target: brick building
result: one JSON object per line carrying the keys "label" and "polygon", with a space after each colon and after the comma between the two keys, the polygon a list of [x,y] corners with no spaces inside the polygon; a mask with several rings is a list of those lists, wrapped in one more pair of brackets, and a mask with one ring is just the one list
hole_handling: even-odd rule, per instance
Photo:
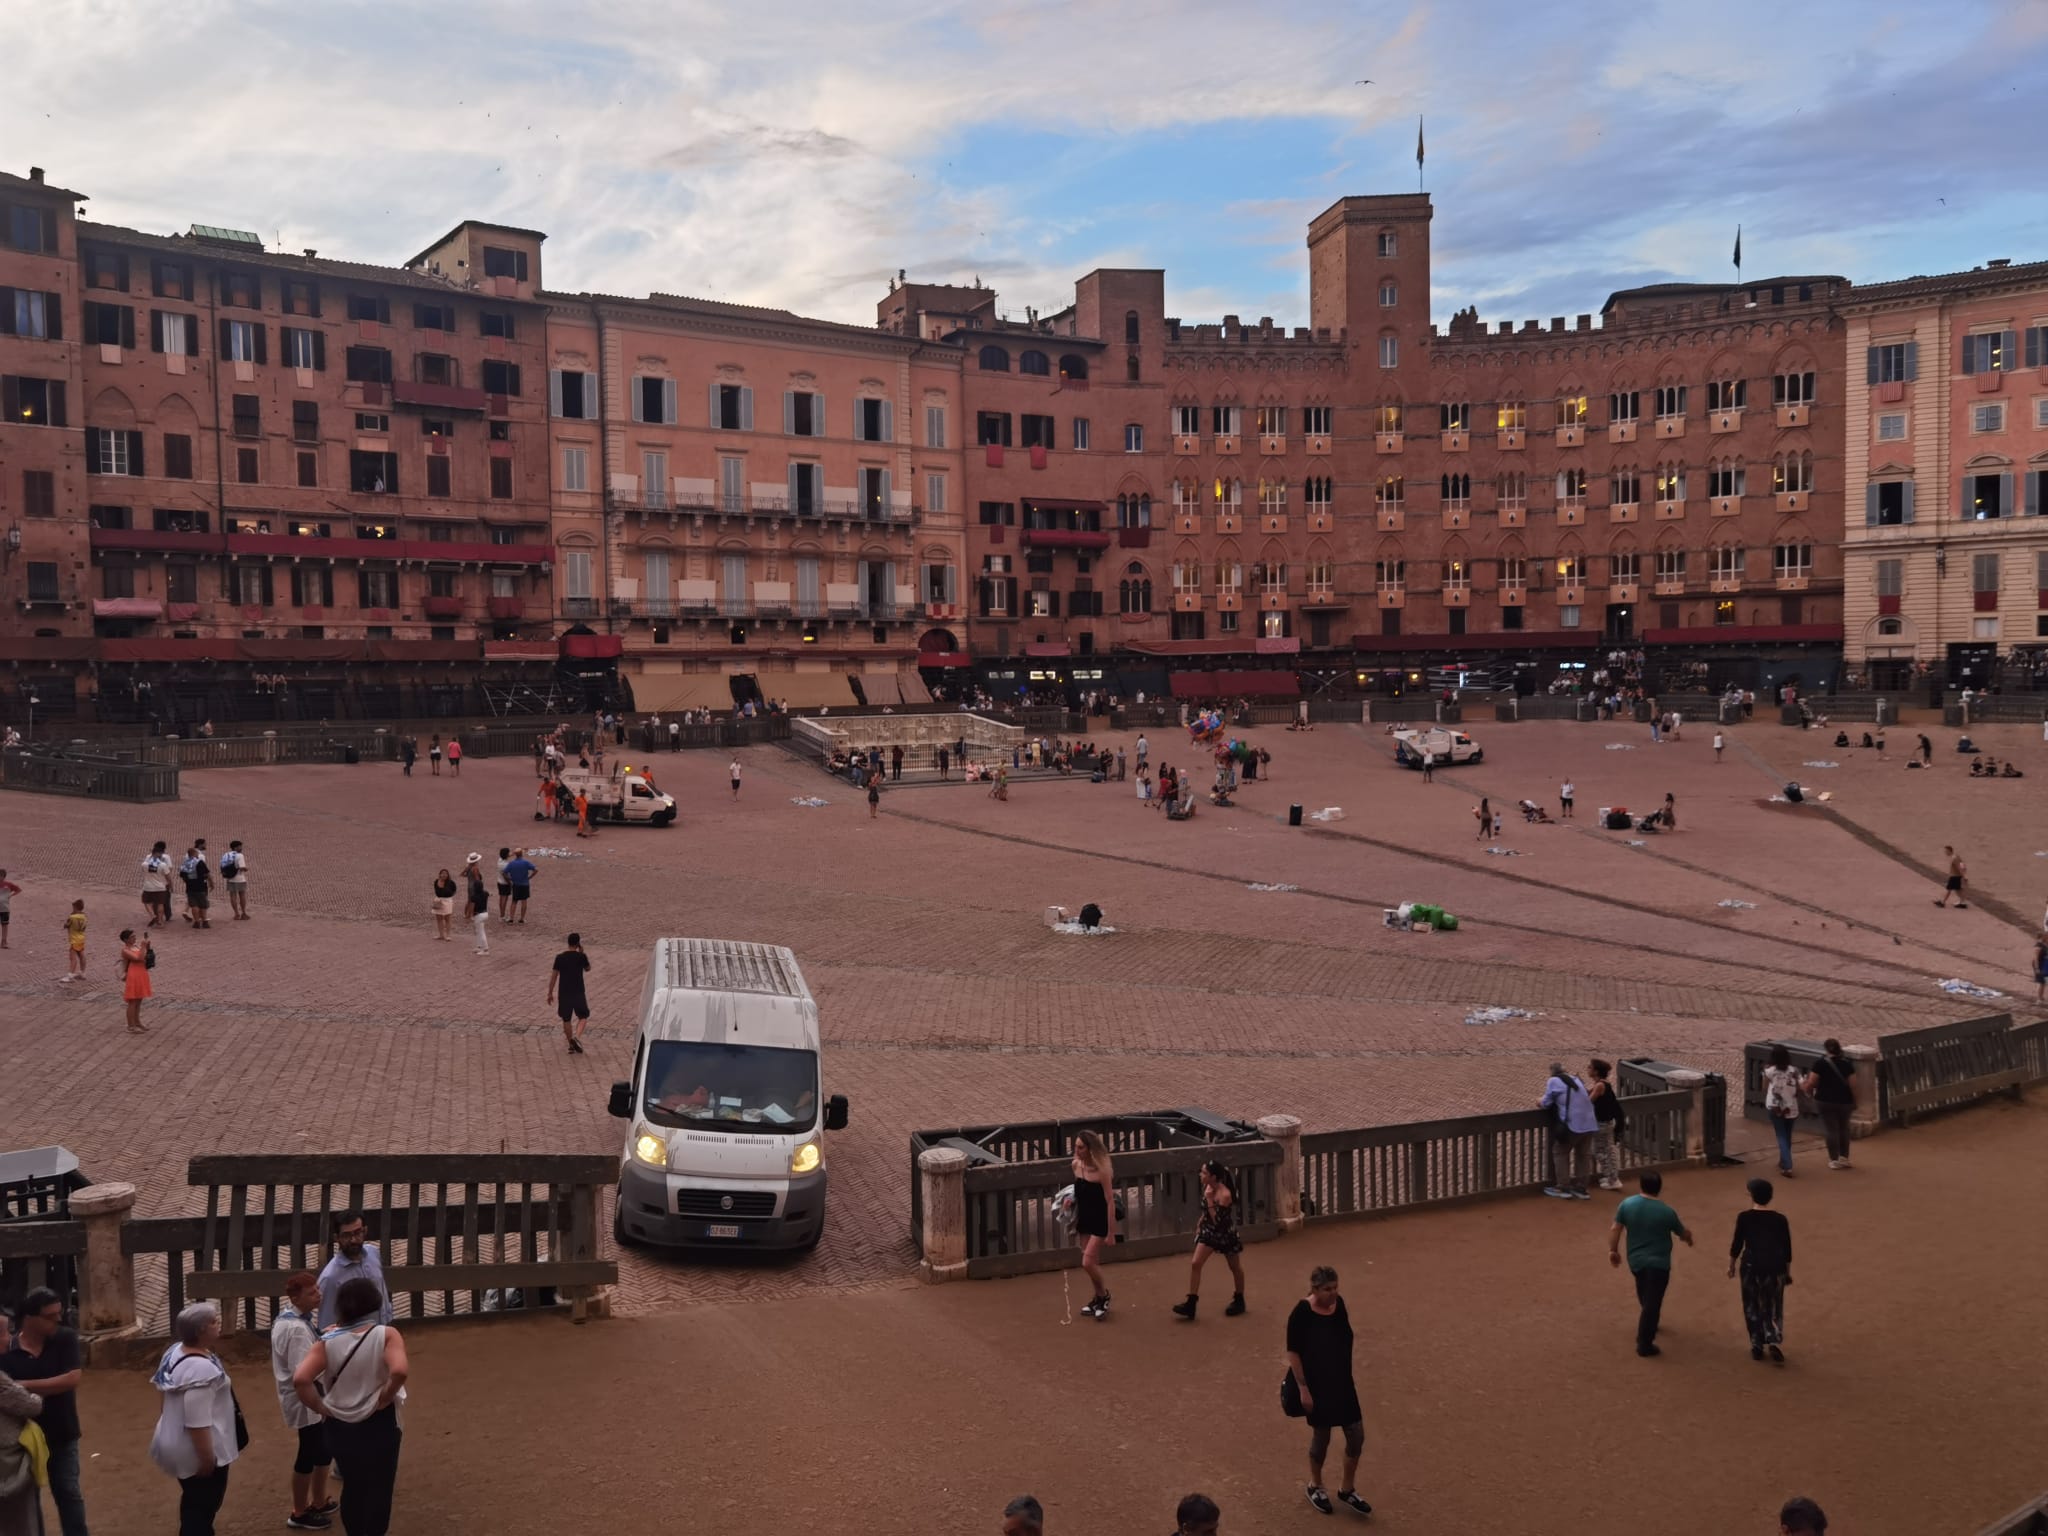
{"label": "brick building", "polygon": [[1903,689],[1926,669],[1953,687],[2037,678],[2048,639],[2048,417],[2048,262],[2015,266],[2000,260],[1970,271],[1859,287],[1842,306],[1851,371],[1847,389],[1845,573],[1846,657],[1882,689]]}
{"label": "brick building", "polygon": [[616,663],[641,711],[731,707],[736,698],[786,699],[793,707],[854,704],[853,676],[871,704],[924,699],[918,655],[961,653],[960,354],[908,335],[805,319],[785,311],[656,294],[644,300],[549,293],[548,356],[558,573],[566,655],[594,668]]}

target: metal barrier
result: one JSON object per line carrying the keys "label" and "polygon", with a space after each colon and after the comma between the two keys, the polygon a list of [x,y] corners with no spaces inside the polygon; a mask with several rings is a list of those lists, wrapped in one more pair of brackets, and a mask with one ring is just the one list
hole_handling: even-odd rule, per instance
{"label": "metal barrier", "polygon": [[105,756],[15,749],[0,754],[0,787],[19,791],[134,803],[150,803],[179,800],[179,770],[176,764],[151,763]]}
{"label": "metal barrier", "polygon": [[2029,1052],[2023,1053],[2008,1012],[1879,1037],[1877,1041],[1887,1116],[1907,1125],[1916,1113],[1959,1105],[1993,1093],[2006,1092],[2016,1097],[2030,1075],[2029,1054],[2038,1054],[2038,1045],[2029,1037]]}
{"label": "metal barrier", "polygon": [[[1700,1138],[1703,1156],[1710,1165],[1726,1160],[1727,1083],[1719,1073],[1703,1073],[1704,1082],[1700,1099],[1701,1111]],[[1616,1065],[1615,1090],[1626,1099],[1638,1095],[1671,1091],[1670,1073],[1689,1070],[1679,1064],[1648,1058],[1624,1058]]]}

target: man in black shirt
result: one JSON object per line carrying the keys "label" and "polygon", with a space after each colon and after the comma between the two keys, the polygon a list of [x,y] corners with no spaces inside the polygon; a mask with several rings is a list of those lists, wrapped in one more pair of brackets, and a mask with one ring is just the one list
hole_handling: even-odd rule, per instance
{"label": "man in black shirt", "polygon": [[48,1444],[49,1489],[58,1512],[62,1536],[88,1536],[86,1513],[80,1490],[80,1425],[75,1394],[83,1375],[77,1334],[63,1326],[63,1304],[55,1291],[39,1286],[23,1298],[16,1346],[0,1356],[0,1371],[46,1400],[39,1422]]}
{"label": "man in black shirt", "polygon": [[1747,1183],[1753,1206],[1737,1216],[1730,1251],[1729,1278],[1737,1278],[1739,1263],[1741,1297],[1753,1360],[1763,1360],[1767,1351],[1772,1361],[1783,1363],[1783,1291],[1791,1280],[1792,1241],[1787,1217],[1769,1208],[1775,1190],[1769,1179],[1755,1178]]}
{"label": "man in black shirt", "polygon": [[570,933],[566,940],[567,947],[554,958],[548,986],[548,1001],[556,1006],[570,1054],[584,1054],[579,1038],[587,1027],[590,1014],[586,993],[585,979],[590,967],[589,957],[581,950],[580,933]]}

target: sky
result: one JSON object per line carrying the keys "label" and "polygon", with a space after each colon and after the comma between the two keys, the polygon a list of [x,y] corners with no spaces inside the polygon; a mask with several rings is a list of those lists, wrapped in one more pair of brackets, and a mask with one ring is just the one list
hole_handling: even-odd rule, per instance
{"label": "sky", "polygon": [[1306,224],[1340,195],[1414,191],[1418,118],[1425,122],[1436,319],[1471,304],[1488,322],[1596,312],[1611,290],[1649,282],[1728,279],[1738,223],[1747,275],[1837,273],[1865,282],[2048,256],[2048,0],[1573,0],[1291,0],[1285,5],[1176,0],[868,0],[865,5],[671,0],[485,0],[471,8],[334,0],[66,0],[12,33],[0,111],[0,168],[24,175],[31,163],[89,198],[88,217],[169,234],[199,222],[252,230],[283,249],[398,265],[465,216],[547,231],[544,280],[557,291],[687,293],[867,324],[892,275],[995,286],[1004,313],[1062,308],[1076,277],[1098,266],[1164,267],[1168,315],[1307,323]]}

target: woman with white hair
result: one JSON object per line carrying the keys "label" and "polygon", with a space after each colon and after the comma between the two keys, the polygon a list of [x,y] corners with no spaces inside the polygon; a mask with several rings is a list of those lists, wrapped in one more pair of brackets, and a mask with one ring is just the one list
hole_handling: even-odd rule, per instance
{"label": "woman with white hair", "polygon": [[[41,1488],[48,1478],[38,1481],[36,1459],[21,1438],[42,1412],[44,1398],[0,1372],[0,1536],[44,1536]],[[0,1355],[13,1348],[12,1318],[0,1308]]]}
{"label": "woman with white hair", "polygon": [[229,1469],[246,1440],[229,1377],[215,1352],[222,1330],[220,1309],[209,1301],[185,1306],[173,1323],[174,1342],[161,1361],[151,1381],[162,1395],[162,1408],[150,1448],[151,1458],[181,1485],[178,1536],[214,1536],[214,1522],[226,1495]]}

